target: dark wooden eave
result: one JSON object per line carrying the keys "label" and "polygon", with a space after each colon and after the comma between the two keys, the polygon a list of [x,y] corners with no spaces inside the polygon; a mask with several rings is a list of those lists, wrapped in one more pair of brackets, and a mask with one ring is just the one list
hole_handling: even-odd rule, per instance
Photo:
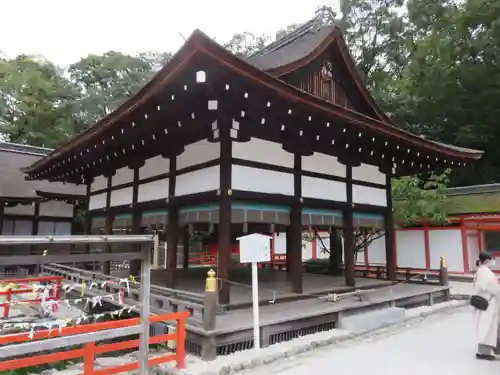
{"label": "dark wooden eave", "polygon": [[[367,134],[379,136],[387,140],[393,140],[403,147],[412,147],[422,153],[441,159],[455,160],[459,165],[469,161],[479,159],[482,155],[481,151],[465,149],[427,140],[386,123],[345,108],[311,95],[288,84],[266,72],[262,71],[230,53],[200,31],[196,30],[173,58],[146,86],[115,111],[90,128],[44,158],[23,170],[32,179],[53,179],[64,180],[60,173],[62,169],[72,170],[79,165],[78,160],[86,157],[95,166],[99,160],[91,157],[94,150],[111,153],[113,142],[121,142],[120,147],[126,147],[127,141],[118,139],[125,126],[130,127],[131,119],[143,119],[134,129],[135,132],[152,130],[152,119],[144,120],[145,108],[155,107],[160,98],[165,99],[170,87],[180,98],[185,92],[176,80],[185,70],[198,68],[205,69],[210,65],[216,67],[210,74],[219,80],[215,84],[220,85],[224,78],[240,77],[257,89],[265,90],[286,105],[309,109],[315,116],[345,123],[351,127],[350,132],[367,131]],[[74,173],[71,181],[76,182],[94,167],[87,165],[87,169],[81,167],[81,172],[79,177]],[[176,143],[163,145],[163,149],[176,148]],[[191,101],[186,99],[183,104],[188,107]],[[176,107],[172,106],[167,110],[174,111]],[[411,169],[408,173],[420,171]],[[277,112],[280,107],[273,107]],[[191,95],[197,95],[196,90]],[[206,61],[200,65],[201,60]]]}
{"label": "dark wooden eave", "polygon": [[44,200],[53,201],[63,201],[70,204],[75,204],[83,201],[86,199],[86,195],[74,194],[64,194],[37,190],[35,191],[38,196]]}

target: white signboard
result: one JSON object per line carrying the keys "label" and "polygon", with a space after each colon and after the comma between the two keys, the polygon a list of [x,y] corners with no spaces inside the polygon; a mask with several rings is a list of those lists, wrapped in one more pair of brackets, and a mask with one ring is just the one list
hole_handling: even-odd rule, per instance
{"label": "white signboard", "polygon": [[250,263],[271,262],[271,243],[270,245],[271,237],[269,236],[256,233],[237,238],[239,242],[240,258],[240,263]]}

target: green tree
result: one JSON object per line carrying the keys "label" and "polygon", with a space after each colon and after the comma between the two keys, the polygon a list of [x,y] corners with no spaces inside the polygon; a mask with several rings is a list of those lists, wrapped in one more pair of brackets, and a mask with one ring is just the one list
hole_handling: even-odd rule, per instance
{"label": "green tree", "polygon": [[71,65],[68,72],[72,82],[79,87],[81,94],[78,104],[79,127],[74,132],[79,132],[91,126],[115,109],[142,88],[162,66],[170,60],[172,54],[151,52],[131,56],[113,51],[109,51],[102,55],[90,55]]}
{"label": "green tree", "polygon": [[260,35],[256,35],[249,32],[235,33],[232,38],[228,42],[224,44],[224,47],[234,54],[240,57],[244,58],[249,56],[261,49],[271,40],[268,36]]}
{"label": "green tree", "polygon": [[[496,125],[500,110],[497,104],[500,100],[500,67],[498,63],[500,48],[500,3],[493,0],[469,0],[458,5],[451,3],[439,3],[433,9],[436,14],[413,15],[415,8],[412,4],[410,15],[412,19],[424,19],[427,23],[419,21],[419,25],[425,30],[417,41],[415,51],[403,77],[395,84],[394,113],[398,122],[412,132],[425,135],[429,138],[466,147],[484,150],[485,154],[481,161],[474,163],[469,169],[453,173],[452,184],[457,185],[500,182],[500,151],[497,140],[500,136],[500,131]],[[438,27],[433,26],[434,21],[438,23]]]}
{"label": "green tree", "polygon": [[71,137],[75,119],[73,113],[72,103],[78,94],[76,89],[61,73],[55,65],[42,59],[23,55],[16,58],[0,60],[0,116],[6,120],[0,125],[0,131],[6,141],[49,147],[54,147]]}
{"label": "green tree", "polygon": [[448,218],[446,195],[450,178],[451,170],[447,170],[441,174],[432,174],[428,179],[424,180],[417,176],[409,176],[393,179],[392,184],[392,190],[394,210],[393,216],[394,222],[406,225],[414,225],[422,221],[428,221],[437,223],[442,222],[446,222]]}

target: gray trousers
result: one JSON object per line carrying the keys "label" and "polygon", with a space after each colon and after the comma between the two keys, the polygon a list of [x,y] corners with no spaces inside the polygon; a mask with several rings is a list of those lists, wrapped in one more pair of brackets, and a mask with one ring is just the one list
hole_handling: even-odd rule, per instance
{"label": "gray trousers", "polygon": [[487,355],[491,355],[494,353],[492,353],[494,348],[491,346],[482,344],[478,344],[478,348],[477,353],[480,354]]}

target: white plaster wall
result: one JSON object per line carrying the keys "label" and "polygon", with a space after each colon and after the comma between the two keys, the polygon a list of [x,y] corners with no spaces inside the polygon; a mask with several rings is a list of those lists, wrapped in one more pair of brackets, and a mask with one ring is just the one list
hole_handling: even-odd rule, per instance
{"label": "white plaster wall", "polygon": [[430,256],[430,264],[432,269],[439,269],[440,265],[440,257],[444,256],[446,259],[448,271],[453,272],[463,272],[463,258],[461,232],[459,229],[455,230],[434,230],[430,229],[429,232]]}
{"label": "white plaster wall", "polygon": [[146,159],[144,164],[139,170],[139,179],[143,179],[170,172],[169,171],[170,161],[164,158],[160,155],[159,155],[152,158]]}
{"label": "white plaster wall", "polygon": [[159,180],[139,185],[138,192],[138,202],[143,202],[156,200],[168,197],[169,187],[169,179],[168,178]]}
{"label": "white plaster wall", "polygon": [[181,155],[177,156],[176,166],[177,170],[179,170],[191,166],[203,163],[212,160],[220,158],[220,143],[213,143],[209,142],[205,139],[186,146],[184,151]]}
{"label": "white plaster wall", "polygon": [[279,254],[281,255],[286,254],[286,232],[282,232],[280,233],[274,233],[273,240],[274,240],[273,245],[274,243],[274,254]]}
{"label": "white plaster wall", "polygon": [[7,214],[28,215],[33,215],[34,213],[34,205],[30,204],[26,205],[17,205],[13,207],[5,207],[4,209],[4,213]]}
{"label": "white plaster wall", "polygon": [[304,236],[303,235],[302,244],[302,260],[305,261],[313,258],[313,245],[312,241],[308,241],[304,240]]}
{"label": "white plaster wall", "polygon": [[233,142],[232,147],[232,156],[235,158],[257,162],[258,162],[292,168],[294,167],[294,155],[282,149],[280,144],[255,138],[251,138],[250,142]]}
{"label": "white plaster wall", "polygon": [[32,233],[33,226],[32,221],[16,220],[14,220],[14,235],[31,235]]}
{"label": "white plaster wall", "polygon": [[103,208],[106,206],[106,193],[103,193],[95,195],[91,195],[89,201],[89,210],[93,210]]}
{"label": "white plaster wall", "polygon": [[[302,195],[303,197],[345,202],[347,200],[346,191],[346,184],[342,182],[328,180],[312,177],[306,176],[302,176]],[[293,187],[293,181],[292,184]]]}
{"label": "white plaster wall", "polygon": [[425,252],[425,245],[424,230],[396,230],[396,243],[398,267],[419,268],[424,270],[426,265]]}
{"label": "white plaster wall", "polygon": [[379,171],[378,166],[375,166],[366,164],[362,164],[358,167],[354,167],[352,170],[352,179],[356,180],[381,184],[386,185],[386,178],[385,174]]}
{"label": "white plaster wall", "polygon": [[110,206],[115,207],[113,206],[130,205],[132,204],[133,196],[133,190],[132,186],[127,188],[119,189],[120,190],[115,190],[111,192]]}
{"label": "white plaster wall", "polygon": [[38,234],[41,235],[54,235],[55,233],[55,224],[54,222],[44,221],[40,221],[39,223],[38,230]]}
{"label": "white plaster wall", "polygon": [[323,250],[326,248],[328,251],[330,248],[330,236],[328,232],[318,232],[319,237],[321,237],[321,242],[318,238],[316,241],[316,250],[317,258],[320,259],[328,259],[329,257],[329,252]]}
{"label": "white plaster wall", "polygon": [[100,190],[107,188],[107,184],[108,178],[102,175],[95,178],[91,185],[91,191],[95,191]]}
{"label": "white plaster wall", "polygon": [[369,244],[368,249],[368,261],[369,265],[386,265],[386,254],[385,235],[376,239]]}
{"label": "white plaster wall", "polygon": [[302,156],[302,170],[336,176],[342,177],[346,177],[346,166],[338,162],[338,158],[336,157],[320,153],[315,153],[310,156]]}
{"label": "white plaster wall", "polygon": [[356,260],[355,264],[358,265],[365,265],[365,258],[364,252],[357,252],[356,256]]}
{"label": "white plaster wall", "polygon": [[293,174],[241,166],[236,165],[232,165],[232,189],[239,190],[272,194],[294,195],[294,183]]}
{"label": "white plaster wall", "polygon": [[207,168],[183,174],[176,177],[175,192],[175,196],[180,196],[199,193],[209,191],[218,190],[220,187],[220,166],[214,166]]}
{"label": "white plaster wall", "polygon": [[133,169],[127,168],[129,167],[123,167],[125,168],[118,169],[115,174],[112,178],[112,186],[114,186],[132,182],[134,173]]}
{"label": "white plaster wall", "polygon": [[71,234],[71,223],[65,222],[56,222],[55,225],[55,235],[62,235]]}
{"label": "white plaster wall", "polygon": [[39,212],[41,216],[47,216],[68,217],[73,217],[73,205],[64,202],[56,201],[50,201],[46,202],[40,203],[40,208]]}
{"label": "white plaster wall", "polygon": [[353,203],[376,205],[374,206],[383,206],[383,207],[387,206],[386,191],[383,189],[369,187],[357,185],[353,185]]}
{"label": "white plaster wall", "polygon": [[478,258],[480,250],[479,249],[479,237],[481,234],[481,232],[475,231],[467,231],[467,243],[468,259],[469,269],[463,271],[468,272],[477,269],[476,262]]}

